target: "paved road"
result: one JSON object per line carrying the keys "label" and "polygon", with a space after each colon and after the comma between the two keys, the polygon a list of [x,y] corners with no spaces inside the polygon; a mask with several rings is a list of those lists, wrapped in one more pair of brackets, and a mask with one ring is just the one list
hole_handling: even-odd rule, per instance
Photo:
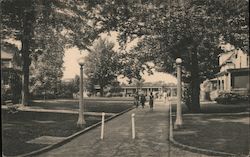
{"label": "paved road", "polygon": [[[140,108],[132,110],[106,123],[105,128],[105,132],[104,139],[100,141],[100,126],[76,138],[70,142],[60,147],[40,155],[42,157],[205,157],[205,155],[202,155],[185,151],[170,145],[168,139],[168,132],[169,128],[168,117],[168,106],[162,104],[164,103],[158,101],[153,112],[149,110],[148,105],[145,109]],[[131,125],[131,114],[135,112],[136,139],[132,140]]]}

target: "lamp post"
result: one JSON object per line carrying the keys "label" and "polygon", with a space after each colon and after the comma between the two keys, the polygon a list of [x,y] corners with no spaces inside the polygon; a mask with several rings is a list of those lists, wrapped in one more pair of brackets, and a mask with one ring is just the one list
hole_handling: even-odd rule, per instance
{"label": "lamp post", "polygon": [[82,127],[86,124],[83,113],[84,113],[83,100],[83,73],[84,59],[82,56],[78,61],[78,62],[80,66],[80,88],[79,86],[80,91],[78,92],[80,92],[79,107],[79,115],[78,119],[77,124],[78,127]]}
{"label": "lamp post", "polygon": [[181,101],[182,93],[181,88],[182,90],[181,83],[181,66],[182,60],[181,58],[177,58],[176,60],[177,74],[177,107],[176,120],[174,126],[176,128],[180,128],[182,125],[182,112]]}

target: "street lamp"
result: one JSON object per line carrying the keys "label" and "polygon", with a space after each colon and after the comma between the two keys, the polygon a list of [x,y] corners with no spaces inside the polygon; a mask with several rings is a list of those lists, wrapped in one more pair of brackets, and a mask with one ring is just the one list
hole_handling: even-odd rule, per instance
{"label": "street lamp", "polygon": [[85,60],[82,56],[81,58],[78,59],[78,63],[80,66],[80,89],[79,93],[80,91],[79,106],[79,115],[78,119],[77,124],[78,127],[82,127],[86,124],[83,113],[84,113],[83,100],[83,68]]}
{"label": "street lamp", "polygon": [[176,60],[177,74],[177,105],[176,120],[174,126],[175,128],[179,128],[181,127],[183,122],[182,121],[182,112],[181,101],[182,93],[181,88],[182,90],[181,83],[181,66],[182,60],[181,58],[177,58]]}

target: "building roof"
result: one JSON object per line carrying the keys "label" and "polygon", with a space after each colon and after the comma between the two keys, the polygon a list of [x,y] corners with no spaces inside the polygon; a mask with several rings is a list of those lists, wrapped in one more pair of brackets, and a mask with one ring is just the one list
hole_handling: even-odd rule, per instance
{"label": "building roof", "polygon": [[219,66],[222,66],[228,63],[232,63],[233,56],[234,56],[239,52],[237,51],[229,51],[233,53],[227,57],[229,58],[225,59],[225,61]]}
{"label": "building roof", "polygon": [[228,73],[232,73],[245,72],[249,73],[250,71],[250,69],[248,68],[239,68],[235,69],[228,69],[225,71],[220,72],[215,75],[218,76],[222,76]]}
{"label": "building roof", "polygon": [[[167,83],[162,83],[158,82],[154,83],[144,82],[146,83],[143,83],[141,87],[144,88],[149,88],[164,87],[175,87],[176,85],[177,84],[171,83],[169,83],[165,84]],[[134,84],[121,84],[121,87],[128,88],[134,88],[137,86]]]}

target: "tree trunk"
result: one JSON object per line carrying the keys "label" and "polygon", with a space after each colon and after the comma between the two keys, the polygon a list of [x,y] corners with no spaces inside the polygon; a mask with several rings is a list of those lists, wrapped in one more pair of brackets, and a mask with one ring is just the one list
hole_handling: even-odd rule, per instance
{"label": "tree trunk", "polygon": [[191,53],[191,71],[190,69],[191,75],[191,80],[190,84],[191,92],[190,94],[191,98],[191,103],[190,101],[189,107],[190,111],[196,113],[201,111],[200,106],[200,85],[199,72],[199,68],[197,56],[197,53],[193,52],[189,52]]}
{"label": "tree trunk", "polygon": [[22,94],[22,102],[21,100],[22,105],[28,105],[29,97],[29,67],[31,63],[31,61],[29,57],[30,53],[30,43],[33,33],[32,34],[33,26],[33,20],[34,16],[32,12],[30,11],[26,11],[24,16],[23,29],[23,34],[21,42],[22,44],[21,52],[22,56]]}
{"label": "tree trunk", "polygon": [[100,86],[100,95],[102,98],[104,94],[104,90],[103,92],[104,88],[103,86]]}
{"label": "tree trunk", "polygon": [[23,65],[21,66],[23,66],[22,69],[23,73],[22,74],[22,105],[28,105],[29,95],[29,61],[30,63],[29,58],[30,57],[26,58],[28,57],[24,57],[25,56],[27,55],[23,55]]}

